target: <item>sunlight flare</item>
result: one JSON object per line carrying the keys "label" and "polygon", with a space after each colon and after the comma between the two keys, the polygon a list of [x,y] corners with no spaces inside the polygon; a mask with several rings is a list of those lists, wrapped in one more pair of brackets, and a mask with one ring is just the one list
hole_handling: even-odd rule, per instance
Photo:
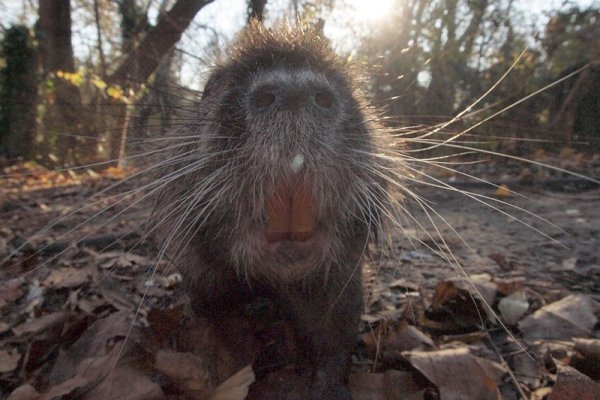
{"label": "sunlight flare", "polygon": [[387,17],[394,9],[394,0],[373,0],[369,1],[363,0],[350,0],[350,11],[353,15],[353,19],[361,19],[370,22],[374,22],[379,21]]}

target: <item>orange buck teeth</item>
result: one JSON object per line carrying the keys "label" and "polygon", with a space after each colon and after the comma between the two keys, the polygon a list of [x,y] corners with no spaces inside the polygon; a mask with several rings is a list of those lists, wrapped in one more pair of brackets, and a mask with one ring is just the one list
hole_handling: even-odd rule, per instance
{"label": "orange buck teeth", "polygon": [[314,199],[310,188],[303,184],[299,184],[294,187],[291,187],[280,182],[270,199],[267,207],[268,219],[266,234],[267,241],[271,243],[287,239],[287,240],[303,242],[309,240],[314,235],[315,229],[315,218]]}

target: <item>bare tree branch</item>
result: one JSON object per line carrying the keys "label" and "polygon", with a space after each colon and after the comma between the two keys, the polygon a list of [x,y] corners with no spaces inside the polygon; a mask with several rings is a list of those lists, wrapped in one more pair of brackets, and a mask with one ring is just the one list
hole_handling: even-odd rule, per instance
{"label": "bare tree branch", "polygon": [[155,71],[164,55],[179,41],[183,33],[192,21],[197,13],[205,6],[214,0],[178,0],[169,11],[157,22],[156,26],[149,31],[139,44],[136,51],[132,52],[121,64],[113,74],[109,77],[109,81],[121,83],[130,82],[144,82]]}

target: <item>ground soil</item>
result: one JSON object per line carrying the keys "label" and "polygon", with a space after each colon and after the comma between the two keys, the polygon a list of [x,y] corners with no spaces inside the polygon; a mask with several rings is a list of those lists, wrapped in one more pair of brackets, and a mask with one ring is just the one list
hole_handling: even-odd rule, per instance
{"label": "ground soil", "polygon": [[[440,245],[442,237],[458,261],[466,274],[488,273],[494,276],[523,276],[530,283],[534,281],[570,291],[600,295],[600,190],[567,192],[522,187],[514,190],[517,194],[507,197],[494,196],[495,188],[485,189],[470,189],[478,198],[455,191],[428,189],[420,193],[443,219],[433,216],[436,227],[426,223],[429,219],[422,208],[414,205],[410,208],[416,220],[426,225],[425,232],[415,228],[416,235],[424,242],[431,245],[432,239]],[[399,269],[398,274],[420,285],[431,286],[445,278],[455,278],[457,273],[447,262],[422,245],[416,247],[429,256],[422,268]],[[410,253],[410,245],[404,243],[402,248]]]}
{"label": "ground soil", "polygon": [[[144,323],[150,309],[170,309],[182,303],[183,296],[177,280],[165,281],[148,291],[149,271],[153,271],[156,251],[144,237],[150,228],[145,225],[151,205],[141,199],[143,193],[135,193],[121,201],[107,192],[96,201],[87,199],[120,181],[121,176],[63,176],[37,172],[2,182],[0,197],[0,260],[11,251],[17,253],[0,265],[0,283],[8,283],[1,294],[0,353],[7,357],[23,357],[1,376],[8,392],[29,380],[39,388],[48,383],[48,370],[56,358],[56,348],[48,345],[48,341],[67,348],[72,339],[63,333],[75,330],[79,336],[93,323],[122,312],[133,314],[140,304],[144,305],[136,317]],[[418,303],[427,306],[441,282],[459,279],[468,284],[472,275],[487,274],[494,279],[520,280],[525,284],[532,311],[574,293],[586,294],[600,302],[600,190],[597,186],[558,181],[551,185],[535,180],[527,184],[516,181],[502,191],[492,185],[452,182],[453,188],[413,187],[421,201],[406,199],[402,228],[394,232],[391,248],[370,262],[376,273],[372,288],[379,290],[379,297],[374,296],[367,309],[363,336],[397,323],[398,319],[405,319],[425,330],[430,326],[414,312],[405,313]],[[71,327],[49,340],[41,327],[34,331],[28,323],[40,322],[44,317],[52,317]],[[361,352],[356,354],[354,371],[361,371],[366,364],[374,371],[373,356]],[[380,373],[405,364],[394,356],[385,363],[387,352],[379,363]],[[543,373],[530,390],[549,388],[551,383],[548,373]],[[177,322],[163,315],[161,323],[166,333],[177,329]],[[116,195],[139,187],[139,183],[126,181],[117,188]],[[175,272],[165,263],[158,265],[156,277],[164,277]],[[32,349],[47,352],[44,358],[35,354]],[[394,285],[403,287],[401,292],[390,290]],[[59,223],[46,225],[61,216]],[[505,398],[519,398],[514,394]]]}

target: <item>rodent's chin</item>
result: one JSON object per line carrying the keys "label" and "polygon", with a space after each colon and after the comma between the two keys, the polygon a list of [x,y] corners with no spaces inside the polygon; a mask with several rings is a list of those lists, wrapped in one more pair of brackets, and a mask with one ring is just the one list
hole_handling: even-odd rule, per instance
{"label": "rodent's chin", "polygon": [[262,241],[263,245],[268,252],[272,254],[281,253],[288,254],[292,253],[296,255],[308,257],[313,254],[314,254],[317,243],[319,232],[314,232],[309,239],[301,241],[286,239],[275,241],[269,240],[266,231],[263,235]]}
{"label": "rodent's chin", "polygon": [[292,283],[301,280],[310,275],[323,264],[324,260],[330,252],[330,246],[327,240],[327,231],[317,228],[311,238],[303,241],[294,240],[290,238],[274,241],[267,240],[266,229],[262,227],[251,234],[232,242],[232,249],[233,263],[243,274],[261,280],[266,280],[272,283]]}

